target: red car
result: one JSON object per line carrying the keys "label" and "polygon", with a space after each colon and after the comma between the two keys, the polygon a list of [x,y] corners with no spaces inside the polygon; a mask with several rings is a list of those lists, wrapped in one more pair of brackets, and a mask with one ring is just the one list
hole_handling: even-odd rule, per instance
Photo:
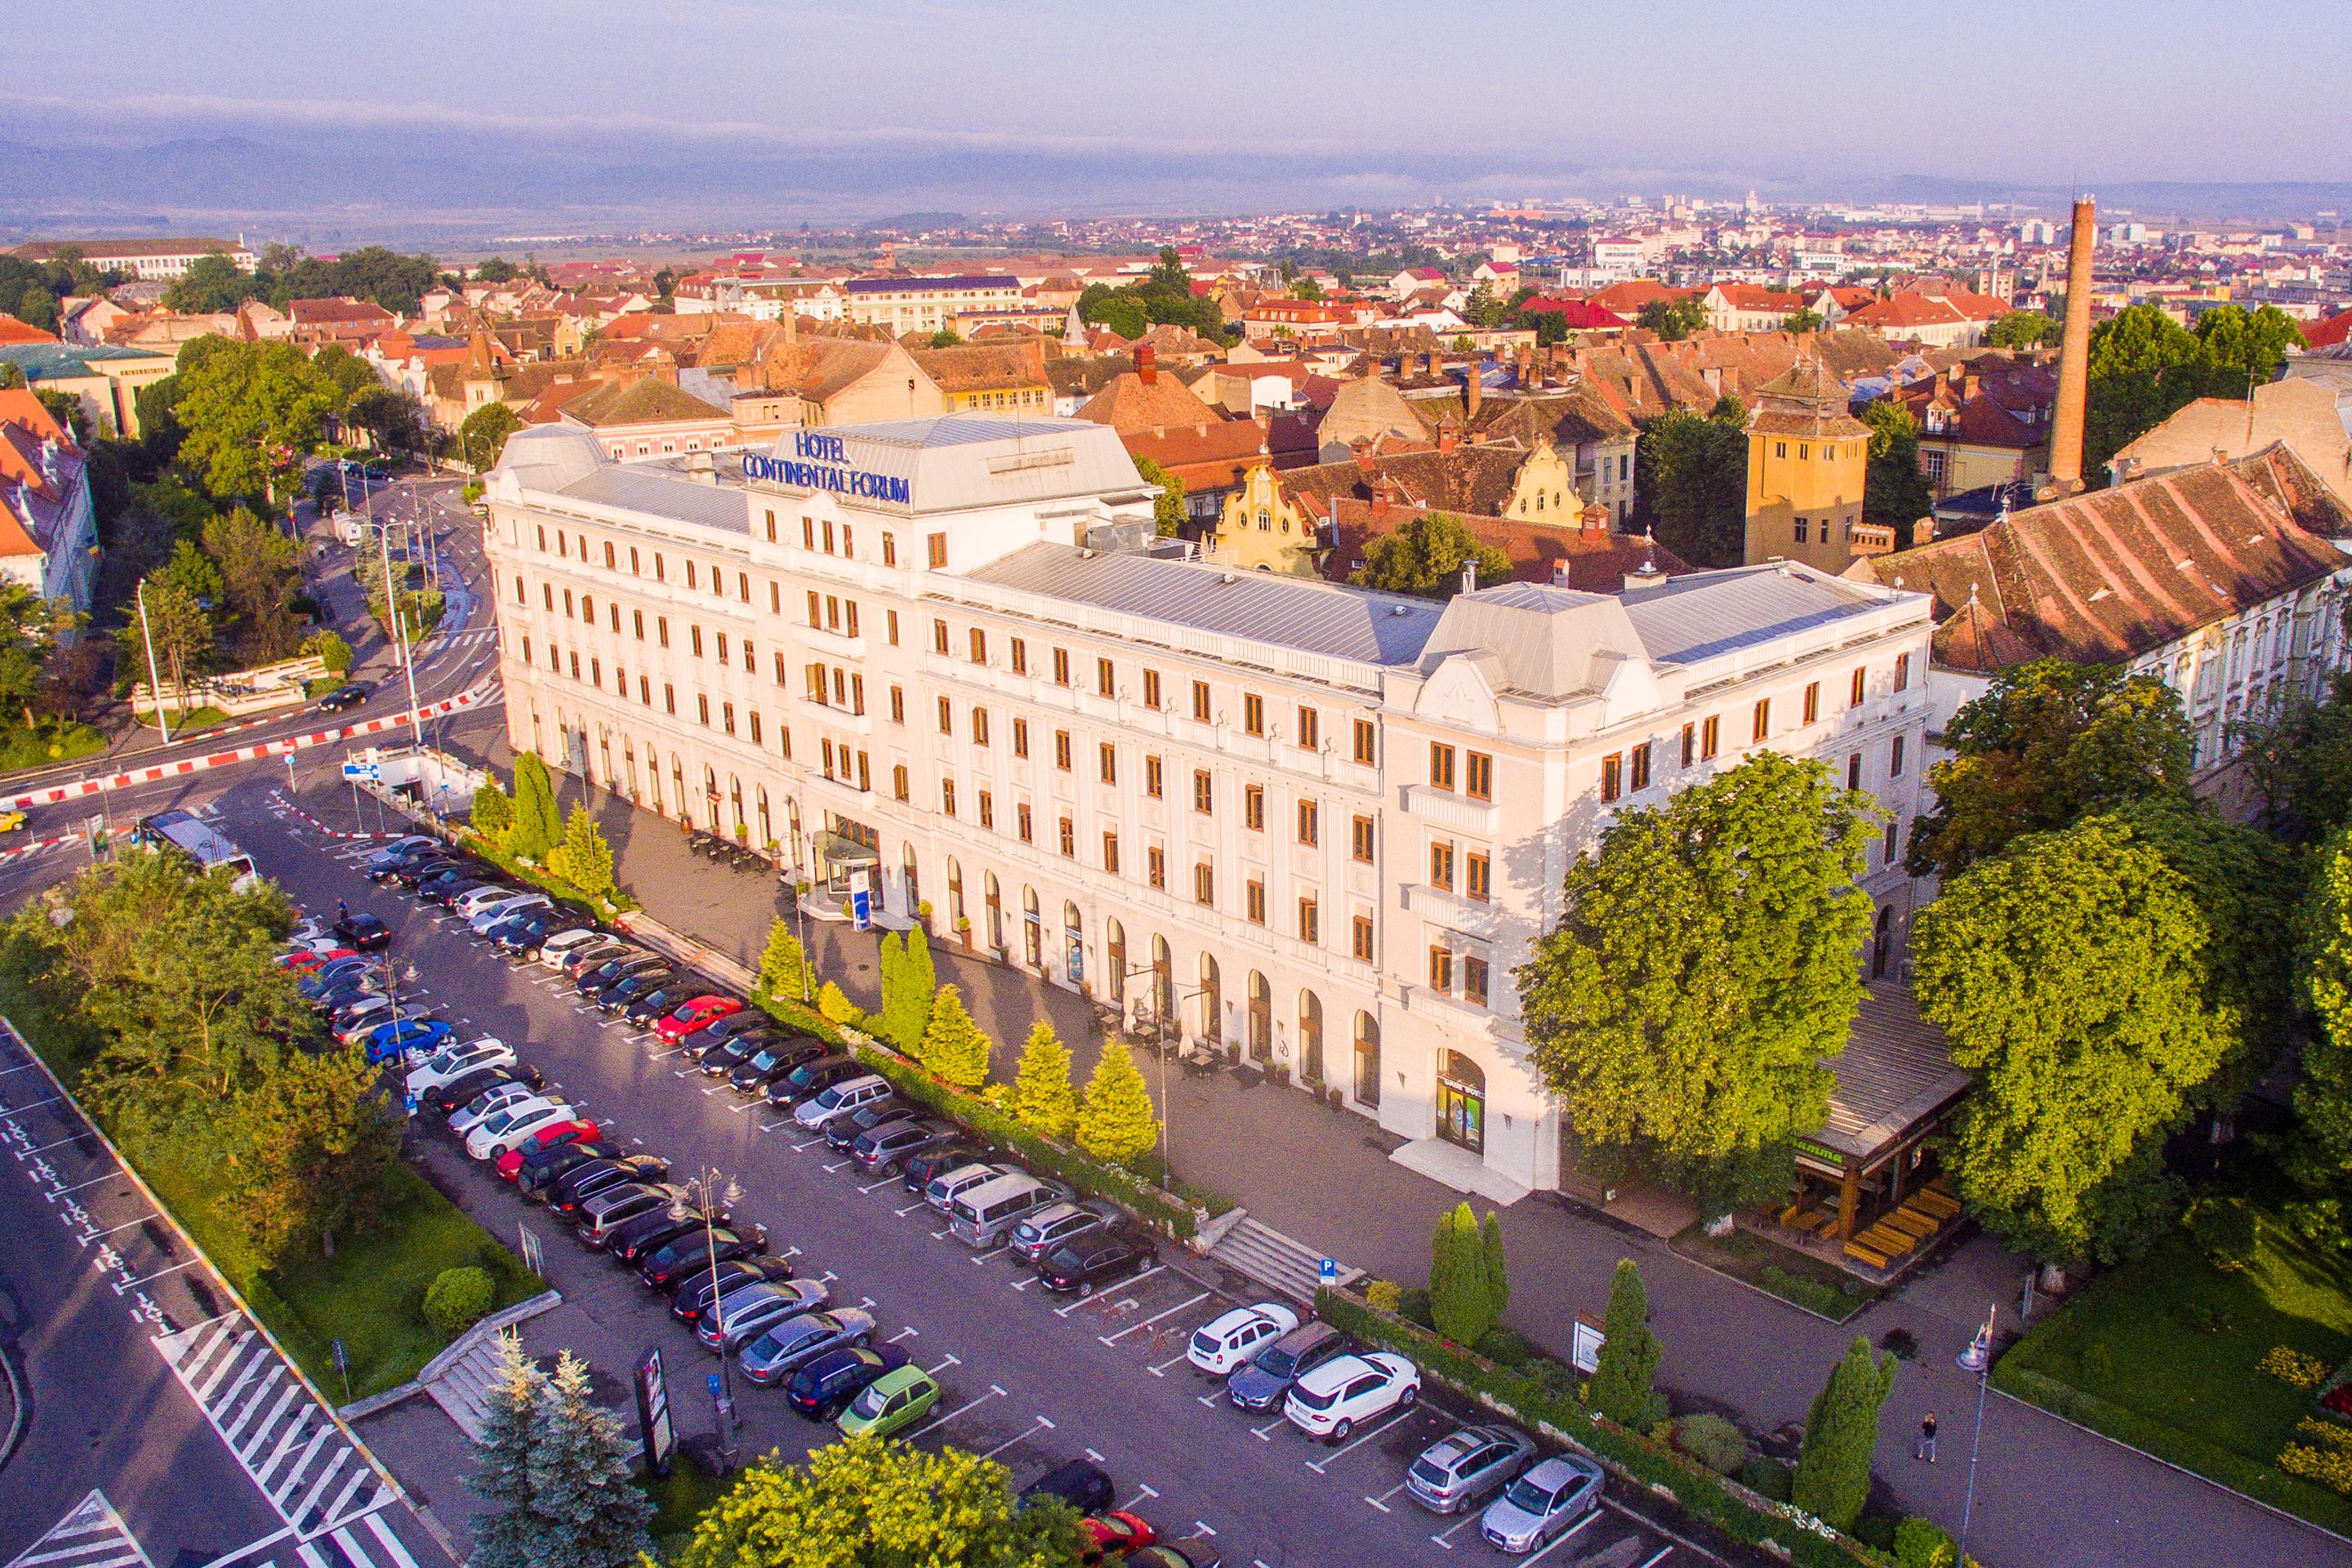
{"label": "red car", "polygon": [[299,975],[308,975],[324,963],[334,959],[356,955],[356,950],[344,946],[335,946],[322,951],[315,950],[302,951],[280,955],[277,961],[278,967]]}
{"label": "red car", "polygon": [[517,1181],[523,1160],[528,1153],[551,1144],[593,1140],[598,1136],[600,1130],[597,1123],[583,1119],[560,1121],[538,1130],[528,1135],[523,1143],[502,1153],[496,1162],[496,1168],[502,1180]]}
{"label": "red car", "polygon": [[1085,1539],[1080,1561],[1089,1568],[1124,1556],[1156,1542],[1156,1532],[1147,1521],[1127,1510],[1115,1510],[1080,1520],[1079,1526]]}
{"label": "red car", "polygon": [[716,994],[706,994],[688,1001],[662,1017],[655,1026],[655,1033],[661,1039],[673,1042],[715,1020],[730,1016],[742,1010],[744,1005],[740,999]]}

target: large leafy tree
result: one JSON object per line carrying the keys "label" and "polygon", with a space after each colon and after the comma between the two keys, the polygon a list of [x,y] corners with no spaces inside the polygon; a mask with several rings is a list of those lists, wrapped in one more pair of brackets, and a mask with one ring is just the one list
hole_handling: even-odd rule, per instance
{"label": "large leafy tree", "polygon": [[2248,737],[2242,752],[2249,776],[2263,802],[2263,826],[2290,843],[2309,844],[2326,838],[2352,816],[2352,674],[2337,674],[2320,700],[2297,693],[2291,695],[2273,721]]}
{"label": "large leafy tree", "polygon": [[1938,797],[1937,809],[1916,824],[1906,856],[1912,873],[1955,875],[2022,835],[2063,827],[2088,814],[2154,796],[2185,795],[2189,784],[2195,742],[2179,698],[2163,681],[2105,666],[2042,659],[2003,670],[1983,695],[1960,707],[1947,728],[1945,743],[1955,755],[1931,766],[1927,779]]}
{"label": "large leafy tree", "polygon": [[1790,1500],[1798,1509],[1842,1531],[1853,1529],[1867,1501],[1881,1411],[1893,1388],[1899,1359],[1892,1352],[1874,1353],[1866,1336],[1857,1335],[1810,1408]]}
{"label": "large leafy tree", "polygon": [[1908,542],[1910,525],[1931,511],[1934,499],[1919,464],[1919,428],[1906,406],[1883,398],[1865,406],[1862,420],[1870,429],[1864,482],[1864,513],[1866,521],[1896,527],[1900,542]]}
{"label": "large leafy tree", "polygon": [[2026,310],[2011,311],[1995,321],[1988,330],[1986,339],[1989,346],[2021,350],[2056,342],[2060,333],[2060,323],[2043,311]]}
{"label": "large leafy tree", "polygon": [[1075,1514],[1054,1500],[1017,1510],[1003,1467],[951,1447],[933,1454],[909,1445],[857,1437],[820,1447],[803,1466],[784,1466],[772,1456],[757,1463],[702,1517],[678,1561],[680,1568],[1065,1568],[1079,1560],[1079,1539]]}
{"label": "large leafy tree", "polygon": [[1464,564],[1474,562],[1480,587],[1508,581],[1511,571],[1509,557],[1502,549],[1479,542],[1456,516],[1433,512],[1417,515],[1401,527],[1369,542],[1363,564],[1351,574],[1349,582],[1366,588],[1437,599],[1448,599],[1461,590]]}
{"label": "large leafy tree", "polygon": [[1154,500],[1155,532],[1159,537],[1172,538],[1178,535],[1186,518],[1186,488],[1181,479],[1169,474],[1150,458],[1136,458],[1137,476],[1145,483],[1158,487],[1160,492]]}
{"label": "large leafy tree", "polygon": [[1192,292],[1190,277],[1174,247],[1162,247],[1151,270],[1138,282],[1115,288],[1099,283],[1088,286],[1076,302],[1081,321],[1104,324],[1129,340],[1140,338],[1153,323],[1182,326],[1206,339],[1222,343],[1232,341],[1216,301]]}
{"label": "large leafy tree", "polygon": [[214,314],[229,311],[264,292],[264,280],[246,271],[226,254],[215,253],[194,258],[185,273],[166,287],[162,300],[169,309],[185,314]]}
{"label": "large leafy tree", "polygon": [[2131,1256],[2171,1211],[2175,1197],[2159,1161],[2162,1140],[2184,1122],[2208,1083],[2229,1059],[2232,1035],[2214,1008],[2213,936],[2193,890],[2152,841],[2122,819],[2101,817],[2023,838],[1956,879],[1914,922],[1916,984],[1921,1016],[1945,1030],[1955,1063],[1977,1075],[1977,1089],[1963,1107],[1946,1159],[1958,1188],[1979,1220],[2011,1244],[2052,1262]]}
{"label": "large leafy tree", "polygon": [[507,438],[522,426],[521,420],[512,408],[500,401],[487,404],[468,415],[459,428],[459,452],[478,474],[496,466]]}
{"label": "large leafy tree", "polygon": [[1748,442],[1744,411],[1734,399],[1725,399],[1730,405],[1704,417],[1682,409],[1671,410],[1652,421],[1636,441],[1636,514],[1670,551],[1696,566],[1738,565],[1744,557]]}
{"label": "large leafy tree", "polygon": [[2317,852],[2310,888],[2298,921],[2297,963],[2301,993],[2316,1026],[2303,1051],[2294,1100],[2299,1124],[2286,1145],[2286,1169],[2307,1196],[2288,1210],[2300,1229],[2312,1237],[2342,1247],[2352,1239],[2352,826],[2339,828]]}
{"label": "large leafy tree", "polygon": [[249,343],[221,341],[221,346],[182,366],[176,378],[181,384],[173,416],[184,433],[177,459],[217,501],[253,498],[268,501],[322,438],[324,419],[341,405],[341,394],[298,349],[286,342]]}
{"label": "large leafy tree", "polygon": [[292,603],[301,591],[299,548],[293,540],[242,506],[208,521],[202,530],[203,550],[215,566],[224,595],[236,617],[234,636],[243,657],[253,663],[285,658],[301,643],[301,628]]}
{"label": "large leafy tree", "polygon": [[1668,1182],[1719,1205],[1786,1185],[1793,1142],[1826,1119],[1831,1076],[1822,1062],[1843,1052],[1862,993],[1857,955],[1871,921],[1871,900],[1857,888],[1876,810],[1866,795],[1837,786],[1824,763],[1763,752],[1660,805],[1624,810],[1566,876],[1566,915],[1517,973],[1534,1063],[1585,1146],[1643,1161]]}
{"label": "large leafy tree", "polygon": [[0,725],[13,725],[20,720],[28,727],[34,721],[34,704],[41,695],[61,633],[77,619],[60,605],[43,598],[36,589],[12,581],[0,584]]}
{"label": "large leafy tree", "polygon": [[222,1128],[229,1149],[220,1189],[258,1257],[281,1260],[312,1251],[332,1257],[336,1240],[373,1216],[385,1173],[398,1154],[399,1131],[364,1051],[357,1047],[288,1053],[253,1089],[239,1097]]}
{"label": "large leafy tree", "polygon": [[1691,337],[1706,327],[1707,320],[1704,307],[1696,297],[1684,297],[1671,300],[1664,299],[1651,300],[1641,307],[1636,315],[1636,325],[1655,334],[1664,341],[1672,342]]}
{"label": "large leafy tree", "polygon": [[2243,398],[2251,388],[2272,380],[2289,352],[2303,345],[2299,327],[2273,305],[2249,311],[2235,304],[2218,307],[2200,315],[2194,332],[2182,328],[2155,305],[2136,305],[2095,326],[2091,334],[2084,445],[2084,478],[2095,485],[2105,484],[2113,454],[2198,397]]}

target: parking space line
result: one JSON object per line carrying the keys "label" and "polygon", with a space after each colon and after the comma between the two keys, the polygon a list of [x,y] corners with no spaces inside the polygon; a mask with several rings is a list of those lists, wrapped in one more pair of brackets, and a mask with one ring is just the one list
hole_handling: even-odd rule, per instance
{"label": "parking space line", "polygon": [[1187,1360],[1189,1355],[1189,1347],[1187,1352],[1160,1363],[1148,1368],[1152,1375],[1164,1377],[1166,1368],[1179,1363]]}
{"label": "parking space line", "polygon": [[1673,1552],[1674,1547],[1671,1543],[1664,1547],[1640,1565],[1640,1568],[1654,1568]]}
{"label": "parking space line", "polygon": [[1523,1568],[1532,1568],[1533,1564],[1559,1549],[1601,1517],[1601,1510],[1596,1508],[1565,1531],[1549,1546],[1523,1560]]}
{"label": "parking space line", "polygon": [[970,1411],[992,1398],[1003,1396],[1004,1391],[992,1384],[989,1392],[942,1415],[937,1417],[908,1434],[909,1441]]}
{"label": "parking space line", "polygon": [[898,1333],[890,1337],[885,1343],[895,1343],[905,1339],[919,1337],[919,1331],[909,1325],[904,1328]]}
{"label": "parking space line", "polygon": [[1328,1466],[1335,1463],[1409,1415],[1410,1410],[1401,1408],[1384,1421],[1358,1436],[1320,1461],[1307,1461],[1307,1468],[1318,1474],[1326,1473]]}
{"label": "parking space line", "polygon": [[1041,1430],[1053,1430],[1053,1424],[1042,1416],[1034,1417],[1036,1425],[1017,1434],[1013,1437],[977,1457],[982,1459],[992,1459],[998,1455],[1035,1435]]}
{"label": "parking space line", "polygon": [[1188,1300],[1130,1325],[1111,1335],[1097,1337],[1106,1345],[1114,1344],[1119,1340],[1138,1331],[1148,1327],[1172,1314],[1188,1310],[1207,1298],[1210,1292],[1203,1290]]}
{"label": "parking space line", "polygon": [[1213,1538],[1218,1532],[1204,1521],[1197,1519],[1193,1522],[1196,1531],[1201,1535],[1207,1538]]}
{"label": "parking space line", "polygon": [[[1161,1495],[1154,1489],[1146,1484],[1138,1483],[1137,1495],[1123,1505],[1124,1510],[1130,1511],[1146,1500],[1158,1498]],[[1097,1463],[1101,1463],[1101,1457],[1089,1447],[1085,1452]]]}
{"label": "parking space line", "polygon": [[16,1155],[20,1161],[56,1148],[77,1142],[79,1139],[74,1135],[33,1148],[17,1151]]}
{"label": "parking space line", "polygon": [[1274,1418],[1262,1426],[1252,1428],[1252,1435],[1262,1441],[1271,1442],[1269,1435],[1272,1431],[1287,1424],[1287,1417],[1279,1414]]}
{"label": "parking space line", "polygon": [[1453,1550],[1451,1537],[1481,1517],[1478,1510],[1467,1510],[1454,1523],[1448,1526],[1444,1531],[1431,1537],[1432,1542],[1448,1550]]}
{"label": "parking space line", "polygon": [[1384,1513],[1392,1511],[1389,1506],[1388,1500],[1393,1498],[1397,1492],[1404,1489],[1402,1482],[1377,1497],[1367,1495],[1364,1500],[1367,1503]]}
{"label": "parking space line", "polygon": [[95,1230],[77,1235],[76,1239],[84,1246],[100,1237],[110,1235],[116,1231],[144,1223],[158,1216],[152,1210],[149,1214],[102,1230]]}
{"label": "parking space line", "polygon": [[898,1179],[893,1175],[887,1176],[877,1182],[861,1186],[857,1189],[861,1194],[867,1194],[879,1188],[891,1184]]}
{"label": "parking space line", "polygon": [[935,1377],[940,1372],[947,1368],[961,1364],[960,1358],[949,1353],[938,1365],[926,1369],[928,1373]]}

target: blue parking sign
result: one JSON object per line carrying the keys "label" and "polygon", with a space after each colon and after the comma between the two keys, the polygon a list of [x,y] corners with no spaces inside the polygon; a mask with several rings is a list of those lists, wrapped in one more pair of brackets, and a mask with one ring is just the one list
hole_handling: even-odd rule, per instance
{"label": "blue parking sign", "polygon": [[1338,1282],[1338,1265],[1335,1259],[1325,1258],[1318,1260],[1318,1283],[1327,1288],[1335,1288]]}

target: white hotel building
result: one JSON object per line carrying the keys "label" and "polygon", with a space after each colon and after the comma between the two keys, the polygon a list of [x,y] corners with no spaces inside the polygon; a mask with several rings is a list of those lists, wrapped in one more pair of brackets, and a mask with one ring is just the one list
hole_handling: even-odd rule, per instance
{"label": "white hotel building", "polygon": [[[1437,604],[1146,555],[1152,505],[1115,432],[1086,422],[968,415],[785,435],[756,481],[663,463],[614,464],[588,432],[551,426],[515,434],[487,489],[510,739],[663,815],[769,844],[838,896],[859,869],[877,879],[877,919],[901,927],[928,901],[933,932],[1092,995],[1181,1018],[1185,1037],[1235,1047],[1273,1074],[1338,1088],[1349,1106],[1409,1141],[1418,1167],[1501,1196],[1558,1183],[1561,1119],[1526,1063],[1511,970],[1559,915],[1564,872],[1617,808],[1654,802],[1760,747],[1825,758],[1906,825],[1917,810],[1927,710],[1928,598],[1780,563],[1694,574],[1610,596],[1517,583]],[[1869,857],[1877,934],[1860,962],[1882,973],[1902,948],[1912,897],[1890,835]]]}

